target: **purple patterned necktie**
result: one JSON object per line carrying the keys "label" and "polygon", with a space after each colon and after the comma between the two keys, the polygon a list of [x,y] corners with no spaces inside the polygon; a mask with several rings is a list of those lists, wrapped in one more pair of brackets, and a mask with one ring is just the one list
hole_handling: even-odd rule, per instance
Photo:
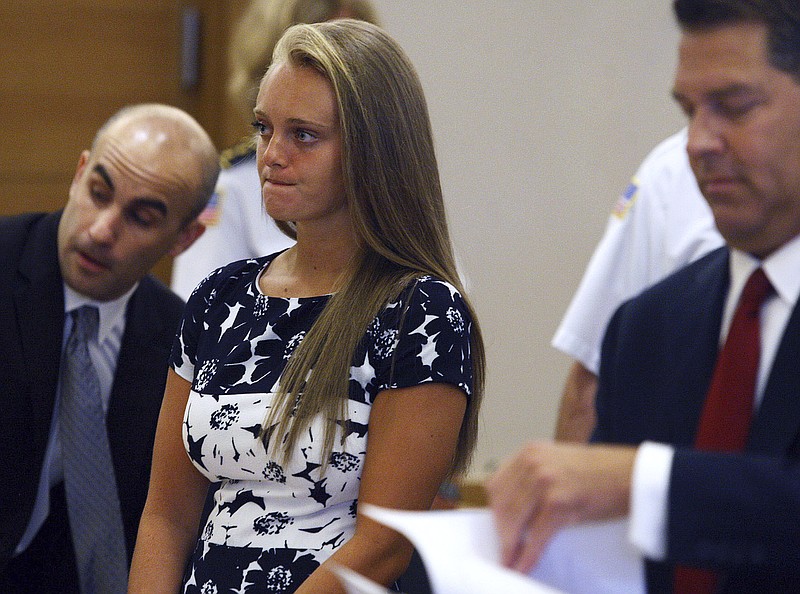
{"label": "purple patterned necktie", "polygon": [[65,348],[62,364],[60,425],[67,505],[82,594],[111,594],[127,592],[127,558],[121,512],[97,374],[89,356],[88,342],[97,336],[99,313],[97,308],[85,305],[72,312],[73,326]]}

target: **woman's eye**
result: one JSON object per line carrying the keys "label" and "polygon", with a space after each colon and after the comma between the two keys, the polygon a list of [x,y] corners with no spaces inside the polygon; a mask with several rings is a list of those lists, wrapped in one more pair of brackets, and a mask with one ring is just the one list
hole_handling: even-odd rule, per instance
{"label": "woman's eye", "polygon": [[301,142],[310,142],[316,139],[316,135],[315,135],[310,132],[303,130],[298,130],[296,133],[296,138]]}

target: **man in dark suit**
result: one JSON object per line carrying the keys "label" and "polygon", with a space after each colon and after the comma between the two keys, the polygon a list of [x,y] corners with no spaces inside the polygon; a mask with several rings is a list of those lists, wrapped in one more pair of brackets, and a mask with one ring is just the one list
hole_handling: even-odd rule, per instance
{"label": "man in dark suit", "polygon": [[[203,232],[196,218],[210,198],[218,173],[218,155],[209,137],[194,119],[175,107],[145,103],[120,110],[98,131],[91,148],[81,154],[64,211],[50,214],[29,214],[0,219],[0,470],[0,592],[78,592],[98,589],[79,586],[65,493],[60,410],[64,392],[61,371],[66,333],[72,322],[68,313],[82,304],[96,307],[99,313],[98,337],[88,345],[90,358],[97,371],[117,489],[128,564],[146,496],[154,433],[164,388],[168,357],[184,302],[147,273],[163,255],[181,253]],[[112,591],[124,591],[124,582]]]}
{"label": "man in dark suit", "polygon": [[[647,559],[648,591],[797,592],[800,581],[800,404],[800,228],[800,4],[795,0],[675,0],[674,9],[682,31],[673,95],[689,119],[688,154],[695,175],[727,245],[678,272],[620,307],[606,330],[600,370],[595,441],[628,445],[569,446],[545,443],[530,444],[508,462],[487,484],[507,565],[525,570],[535,562],[551,535],[562,525],[630,515],[631,539]],[[732,398],[744,380],[717,391],[719,361],[726,358],[737,306],[751,272],[762,269],[772,290],[752,315],[760,324],[760,337],[743,341],[746,348],[760,348],[746,405],[755,410],[743,424],[740,446],[720,445],[720,440],[734,434],[734,420],[718,423],[715,434],[708,419],[733,409]],[[697,576],[707,584],[683,589],[686,566],[711,570]],[[736,355],[732,360],[742,368],[747,357]]]}

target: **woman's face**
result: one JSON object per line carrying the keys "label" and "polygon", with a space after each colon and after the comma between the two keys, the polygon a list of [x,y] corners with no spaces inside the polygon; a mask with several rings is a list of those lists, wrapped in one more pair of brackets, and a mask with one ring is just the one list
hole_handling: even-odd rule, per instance
{"label": "woman's face", "polygon": [[258,136],[257,149],[257,161],[262,190],[262,197],[267,213],[276,220],[296,222],[299,230],[304,225],[314,224],[349,223],[345,186],[341,162],[342,142],[337,105],[332,87],[328,80],[312,68],[283,63],[273,66],[261,84],[256,104],[254,125]]}

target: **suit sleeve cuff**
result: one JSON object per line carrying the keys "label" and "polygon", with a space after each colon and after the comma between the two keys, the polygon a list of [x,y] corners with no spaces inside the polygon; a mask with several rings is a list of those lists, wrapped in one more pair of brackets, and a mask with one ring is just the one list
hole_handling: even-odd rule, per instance
{"label": "suit sleeve cuff", "polygon": [[650,442],[644,442],[638,449],[633,471],[629,536],[632,543],[644,556],[653,560],[664,560],[666,556],[667,542],[666,532],[669,480],[674,453],[674,449],[667,445]]}

